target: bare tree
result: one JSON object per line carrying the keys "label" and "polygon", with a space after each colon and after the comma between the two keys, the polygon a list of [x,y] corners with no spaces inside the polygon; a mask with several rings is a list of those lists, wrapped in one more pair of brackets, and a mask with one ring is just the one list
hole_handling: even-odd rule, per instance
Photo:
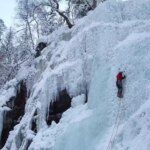
{"label": "bare tree", "polygon": [[1,18],[0,20],[0,40],[1,38],[1,37],[6,28],[6,27],[3,20]]}
{"label": "bare tree", "polygon": [[19,18],[23,23],[25,27],[24,29],[26,29],[26,32],[29,33],[32,46],[33,49],[35,49],[34,39],[33,38],[32,27],[31,27],[33,20],[33,18],[31,18],[31,8],[29,4],[29,0],[19,0],[18,3],[18,14]]}
{"label": "bare tree", "polygon": [[[65,14],[65,13],[60,10],[59,3],[57,0],[53,0],[56,5],[57,6],[51,5],[52,9],[53,9],[62,17],[63,17],[67,24],[70,29],[71,27],[72,29],[73,25],[70,21],[69,19]],[[53,6],[54,6],[54,7],[53,8]]]}
{"label": "bare tree", "polygon": [[[71,13],[70,12],[68,13],[69,8],[67,11],[61,11],[60,8],[60,4],[58,0],[50,0],[46,1],[41,1],[40,5],[36,7],[44,6],[42,7],[49,7],[50,8],[48,14],[49,12],[49,15],[53,16],[53,15],[57,17],[58,18],[60,17],[56,16],[57,14],[64,19],[64,20],[70,29],[71,28],[73,27],[73,23],[71,23],[69,16],[67,14]],[[56,11],[57,13],[58,14],[55,13]]]}
{"label": "bare tree", "polygon": [[[14,78],[22,63],[28,60],[28,57],[31,56],[27,50],[31,48],[25,43],[29,40],[23,39],[23,37],[19,34],[17,38],[17,36],[18,32],[14,32],[16,31],[10,27],[3,36],[3,37],[0,42],[0,75],[1,73],[0,80],[0,86],[1,86],[8,81],[13,78]],[[16,39],[18,38],[19,40]]]}

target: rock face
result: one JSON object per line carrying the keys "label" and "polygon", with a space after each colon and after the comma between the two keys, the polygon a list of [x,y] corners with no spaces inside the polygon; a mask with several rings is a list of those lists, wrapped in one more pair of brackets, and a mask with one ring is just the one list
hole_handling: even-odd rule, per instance
{"label": "rock face", "polygon": [[37,133],[37,125],[36,120],[37,114],[37,110],[36,110],[33,116],[32,121],[31,130],[35,133]]}
{"label": "rock face", "polygon": [[35,58],[40,56],[41,55],[41,51],[46,47],[47,47],[47,43],[41,42],[37,45],[36,49],[36,53]]}
{"label": "rock face", "polygon": [[7,107],[11,109],[9,111],[5,111],[4,114],[3,128],[1,138],[0,144],[0,148],[2,148],[4,146],[7,139],[10,131],[14,128],[15,125],[19,123],[21,119],[24,114],[26,101],[27,97],[27,92],[26,83],[23,81],[21,81],[18,86],[17,93],[16,92],[16,97],[12,97],[7,103]]}
{"label": "rock face", "polygon": [[72,99],[67,92],[67,91],[65,88],[64,90],[60,92],[58,97],[54,102],[50,104],[49,113],[47,115],[47,124],[50,125],[52,121],[55,121],[57,124],[61,118],[62,113],[67,110],[67,109],[71,107],[71,99]]}

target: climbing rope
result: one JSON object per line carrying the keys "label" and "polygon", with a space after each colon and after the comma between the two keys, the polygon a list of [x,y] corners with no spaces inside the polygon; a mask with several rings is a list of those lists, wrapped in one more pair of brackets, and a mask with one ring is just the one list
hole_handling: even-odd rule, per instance
{"label": "climbing rope", "polygon": [[115,139],[118,132],[118,128],[120,124],[121,120],[122,111],[121,100],[119,103],[119,107],[115,121],[114,127],[109,141],[108,145],[106,150],[112,150],[114,142],[115,142]]}
{"label": "climbing rope", "polygon": [[[121,120],[122,111],[120,113],[120,116],[117,124],[116,129],[113,140],[112,141],[110,150],[112,150],[114,144],[116,139],[116,136],[118,132],[119,127]],[[122,110],[122,107],[121,109]]]}

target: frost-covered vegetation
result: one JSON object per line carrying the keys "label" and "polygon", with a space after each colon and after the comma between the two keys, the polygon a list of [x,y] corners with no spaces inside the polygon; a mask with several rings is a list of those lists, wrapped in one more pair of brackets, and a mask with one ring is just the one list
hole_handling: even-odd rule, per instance
{"label": "frost-covered vegetation", "polygon": [[[41,51],[41,55],[34,59],[32,63],[27,62],[22,65],[15,78],[7,83],[0,92],[0,109],[1,117],[0,133],[2,133],[3,127],[3,120],[4,112],[11,111],[7,104],[12,97],[17,97],[21,91],[21,82],[26,83],[27,95],[23,96],[26,100],[25,113],[21,118],[18,118],[19,122],[10,133],[3,150],[9,149],[12,150],[106,150],[149,150],[150,128],[150,123],[149,119],[150,115],[150,96],[149,92],[150,88],[150,69],[149,65],[150,57],[150,27],[150,0],[136,0],[124,1],[108,0],[97,7],[94,11],[90,12],[87,16],[77,21],[73,28],[69,29],[65,26],[61,26],[58,30],[47,36],[43,37],[38,40],[37,45],[42,42],[48,45]],[[116,77],[119,68],[124,71],[126,75],[126,79],[124,83],[124,99],[117,98],[116,94],[117,90],[115,85]],[[66,99],[68,100],[67,107],[63,106],[63,110],[51,106],[57,101],[63,101]],[[50,120],[53,116],[55,118]]]}

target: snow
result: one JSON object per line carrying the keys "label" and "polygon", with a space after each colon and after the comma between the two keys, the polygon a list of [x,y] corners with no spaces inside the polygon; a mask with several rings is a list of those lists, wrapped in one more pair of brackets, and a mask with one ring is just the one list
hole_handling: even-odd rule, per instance
{"label": "snow", "polygon": [[149,132],[150,122],[149,117],[150,113],[149,108],[150,101],[149,100],[144,104],[143,104],[141,108],[133,115],[132,115],[128,121],[123,124],[120,128],[118,132],[118,137],[117,135],[115,146],[114,144],[114,149],[124,150],[125,149],[129,149],[134,150],[134,149],[138,150],[145,149],[143,150],[148,150],[150,145],[149,144],[149,138],[150,140]]}
{"label": "snow", "polygon": [[84,94],[80,95],[76,97],[73,98],[71,104],[71,105],[73,108],[85,103],[86,99]]}
{"label": "snow", "polygon": [[[38,150],[45,149],[49,149],[53,148],[53,147],[57,141],[57,139],[61,136],[63,136],[63,134],[70,126],[74,126],[74,125],[90,116],[93,113],[89,110],[87,110],[87,105],[79,105],[81,106],[76,106],[78,107],[68,109],[63,115],[61,120],[59,124],[57,126],[57,124],[53,122],[51,126],[47,128],[42,128],[39,132],[37,136],[35,138],[29,149],[30,150],[36,149]],[[45,140],[45,138],[50,139],[52,140],[48,141],[50,140]],[[80,117],[78,116],[80,113]]]}
{"label": "snow", "polygon": [[[150,0],[134,0],[124,1],[108,0],[100,5],[92,12],[87,16],[79,20],[71,30],[64,27],[62,27],[47,37],[40,38],[37,42],[47,42],[48,46],[42,51],[42,55],[34,60],[31,66],[25,64],[18,74],[16,78],[6,85],[0,95],[0,107],[6,104],[10,97],[15,96],[15,87],[19,81],[25,78],[27,82],[27,86],[31,93],[26,105],[26,112],[20,123],[11,132],[6,144],[3,150],[9,148],[13,150],[25,149],[27,140],[33,140],[28,149],[31,150],[91,150],[105,150],[108,146],[114,128],[117,128],[115,120],[120,111],[118,129],[114,137],[114,142],[111,146],[111,149],[118,150],[149,150],[150,144],[150,135],[149,137],[150,122],[149,118],[150,114],[150,67],[149,63],[150,57],[150,4]],[[46,116],[50,103],[56,100],[58,93],[66,88],[69,95],[73,97],[70,109],[63,113],[62,117],[59,123],[52,122],[51,126],[46,125]],[[127,77],[124,83],[124,98],[120,101],[116,96],[116,91],[115,78],[119,68],[124,71]],[[38,133],[36,134],[31,131],[31,121],[36,110],[37,112]],[[84,104],[87,90],[89,91],[88,96],[88,103]],[[22,146],[19,138],[22,134],[24,138]],[[0,117],[1,123],[3,119],[2,112],[0,108]],[[2,129],[2,124],[0,124],[0,133]]]}

